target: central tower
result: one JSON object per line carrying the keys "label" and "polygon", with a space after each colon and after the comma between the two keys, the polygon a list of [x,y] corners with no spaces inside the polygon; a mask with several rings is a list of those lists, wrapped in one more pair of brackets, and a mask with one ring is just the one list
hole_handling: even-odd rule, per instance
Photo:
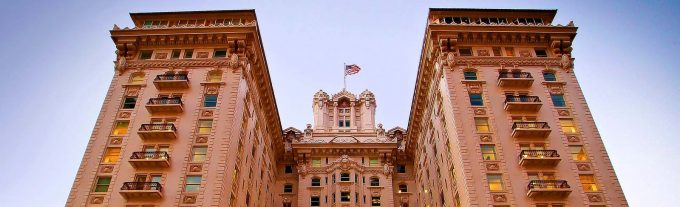
{"label": "central tower", "polygon": [[314,96],[313,102],[314,118],[314,130],[317,132],[371,132],[375,131],[375,115],[376,101],[373,93],[367,90],[361,93],[358,97],[344,89],[330,97],[324,90],[319,90]]}

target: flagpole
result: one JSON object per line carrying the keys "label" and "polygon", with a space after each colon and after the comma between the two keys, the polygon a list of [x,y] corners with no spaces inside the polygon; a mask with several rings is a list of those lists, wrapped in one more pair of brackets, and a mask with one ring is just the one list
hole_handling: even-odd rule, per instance
{"label": "flagpole", "polygon": [[343,63],[343,75],[344,73],[343,80],[343,92],[346,88],[346,78],[347,74],[346,69],[346,63]]}

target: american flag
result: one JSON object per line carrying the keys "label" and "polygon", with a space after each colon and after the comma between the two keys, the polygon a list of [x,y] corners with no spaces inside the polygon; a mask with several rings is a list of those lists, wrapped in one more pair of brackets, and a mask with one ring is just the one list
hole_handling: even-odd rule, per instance
{"label": "american flag", "polygon": [[350,75],[352,75],[358,73],[361,69],[360,67],[355,64],[351,64],[353,65],[345,65],[345,76]]}

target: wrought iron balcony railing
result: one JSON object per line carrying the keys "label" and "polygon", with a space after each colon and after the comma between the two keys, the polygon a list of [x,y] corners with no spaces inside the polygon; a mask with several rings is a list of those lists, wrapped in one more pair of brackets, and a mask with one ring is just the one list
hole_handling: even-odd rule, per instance
{"label": "wrought iron balcony railing", "polygon": [[125,191],[126,190],[133,190],[138,191],[142,190],[147,191],[157,191],[162,192],[162,187],[160,183],[158,182],[125,182],[121,188],[121,190]]}
{"label": "wrought iron balcony railing", "polygon": [[550,128],[547,122],[514,122],[512,126],[512,129],[550,129]]}
{"label": "wrought iron balcony railing", "polygon": [[537,102],[541,102],[541,101],[538,96],[506,96],[506,103],[518,102],[531,103]]}
{"label": "wrought iron balcony railing", "polygon": [[188,78],[187,74],[164,74],[160,75],[157,75],[155,79],[156,81],[171,80],[188,80]]}
{"label": "wrought iron balcony railing", "polygon": [[144,159],[164,160],[169,160],[170,158],[167,152],[161,151],[155,151],[149,152],[143,151],[145,152],[133,152],[132,156],[130,158],[131,160]]}
{"label": "wrought iron balcony railing", "polygon": [[143,132],[162,131],[176,131],[176,127],[171,123],[163,123],[161,124],[142,124],[139,130],[139,131]]}
{"label": "wrought iron balcony railing", "polygon": [[531,74],[528,72],[502,72],[500,73],[499,74],[499,79],[502,78],[527,78],[525,79],[533,78]]}
{"label": "wrought iron balcony railing", "polygon": [[150,98],[148,102],[146,103],[149,105],[161,105],[178,104],[182,104],[181,98],[180,97],[176,97],[170,98],[165,97],[161,98]]}
{"label": "wrought iron balcony railing", "polygon": [[531,180],[527,186],[529,190],[533,190],[552,189],[570,189],[570,187],[567,182],[568,181],[562,180]]}
{"label": "wrought iron balcony railing", "polygon": [[520,153],[519,157],[520,159],[529,158],[543,158],[547,157],[552,158],[556,158],[560,157],[556,150],[522,150]]}

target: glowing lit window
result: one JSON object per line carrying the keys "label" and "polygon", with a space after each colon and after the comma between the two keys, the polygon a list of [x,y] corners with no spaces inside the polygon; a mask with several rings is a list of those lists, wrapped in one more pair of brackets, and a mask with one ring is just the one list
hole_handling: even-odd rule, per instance
{"label": "glowing lit window", "polygon": [[111,177],[98,177],[93,191],[96,192],[107,192],[111,181]]}
{"label": "glowing lit window", "polygon": [[503,182],[502,180],[502,176],[499,174],[488,174],[487,177],[489,188],[489,190],[494,191],[500,191],[504,190]]}
{"label": "glowing lit window", "polygon": [[133,73],[130,78],[129,81],[130,84],[143,84],[145,81],[145,77],[144,73],[139,72],[137,73]]}
{"label": "glowing lit window", "polygon": [[201,147],[193,147],[192,150],[192,154],[191,161],[196,162],[202,162],[206,160],[207,154],[207,147],[203,146],[199,146]]}
{"label": "glowing lit window", "polygon": [[490,132],[490,126],[488,122],[488,118],[478,117],[477,117],[473,119],[475,119],[475,123],[477,132],[481,132],[483,133]]}
{"label": "glowing lit window", "polygon": [[186,179],[185,186],[184,190],[186,191],[184,192],[197,192],[199,191],[202,178],[201,176],[187,176]]}
{"label": "glowing lit window", "polygon": [[198,125],[198,134],[210,134],[212,130],[212,120],[199,120]]}
{"label": "glowing lit window", "polygon": [[583,146],[579,145],[572,145],[570,146],[569,147],[570,153],[572,157],[572,160],[579,161],[584,161],[588,160],[588,157]]}
{"label": "glowing lit window", "polygon": [[481,149],[483,158],[485,160],[496,160],[495,147],[494,145],[481,145]]}
{"label": "glowing lit window", "polygon": [[120,157],[120,148],[107,148],[105,154],[103,158],[102,163],[107,164],[117,163],[119,161]]}
{"label": "glowing lit window", "polygon": [[220,82],[222,78],[222,72],[218,70],[214,70],[216,71],[210,71],[208,75],[208,81],[211,82]]}
{"label": "glowing lit window", "polygon": [[572,134],[577,133],[577,129],[573,120],[574,119],[560,119],[560,121],[561,127],[563,132],[566,133]]}
{"label": "glowing lit window", "polygon": [[582,185],[584,191],[589,192],[599,191],[599,189],[595,181],[595,179],[593,175],[579,175],[579,178]]}
{"label": "glowing lit window", "polygon": [[115,124],[114,128],[112,132],[112,135],[123,135],[128,133],[128,131],[129,121],[117,121]]}

